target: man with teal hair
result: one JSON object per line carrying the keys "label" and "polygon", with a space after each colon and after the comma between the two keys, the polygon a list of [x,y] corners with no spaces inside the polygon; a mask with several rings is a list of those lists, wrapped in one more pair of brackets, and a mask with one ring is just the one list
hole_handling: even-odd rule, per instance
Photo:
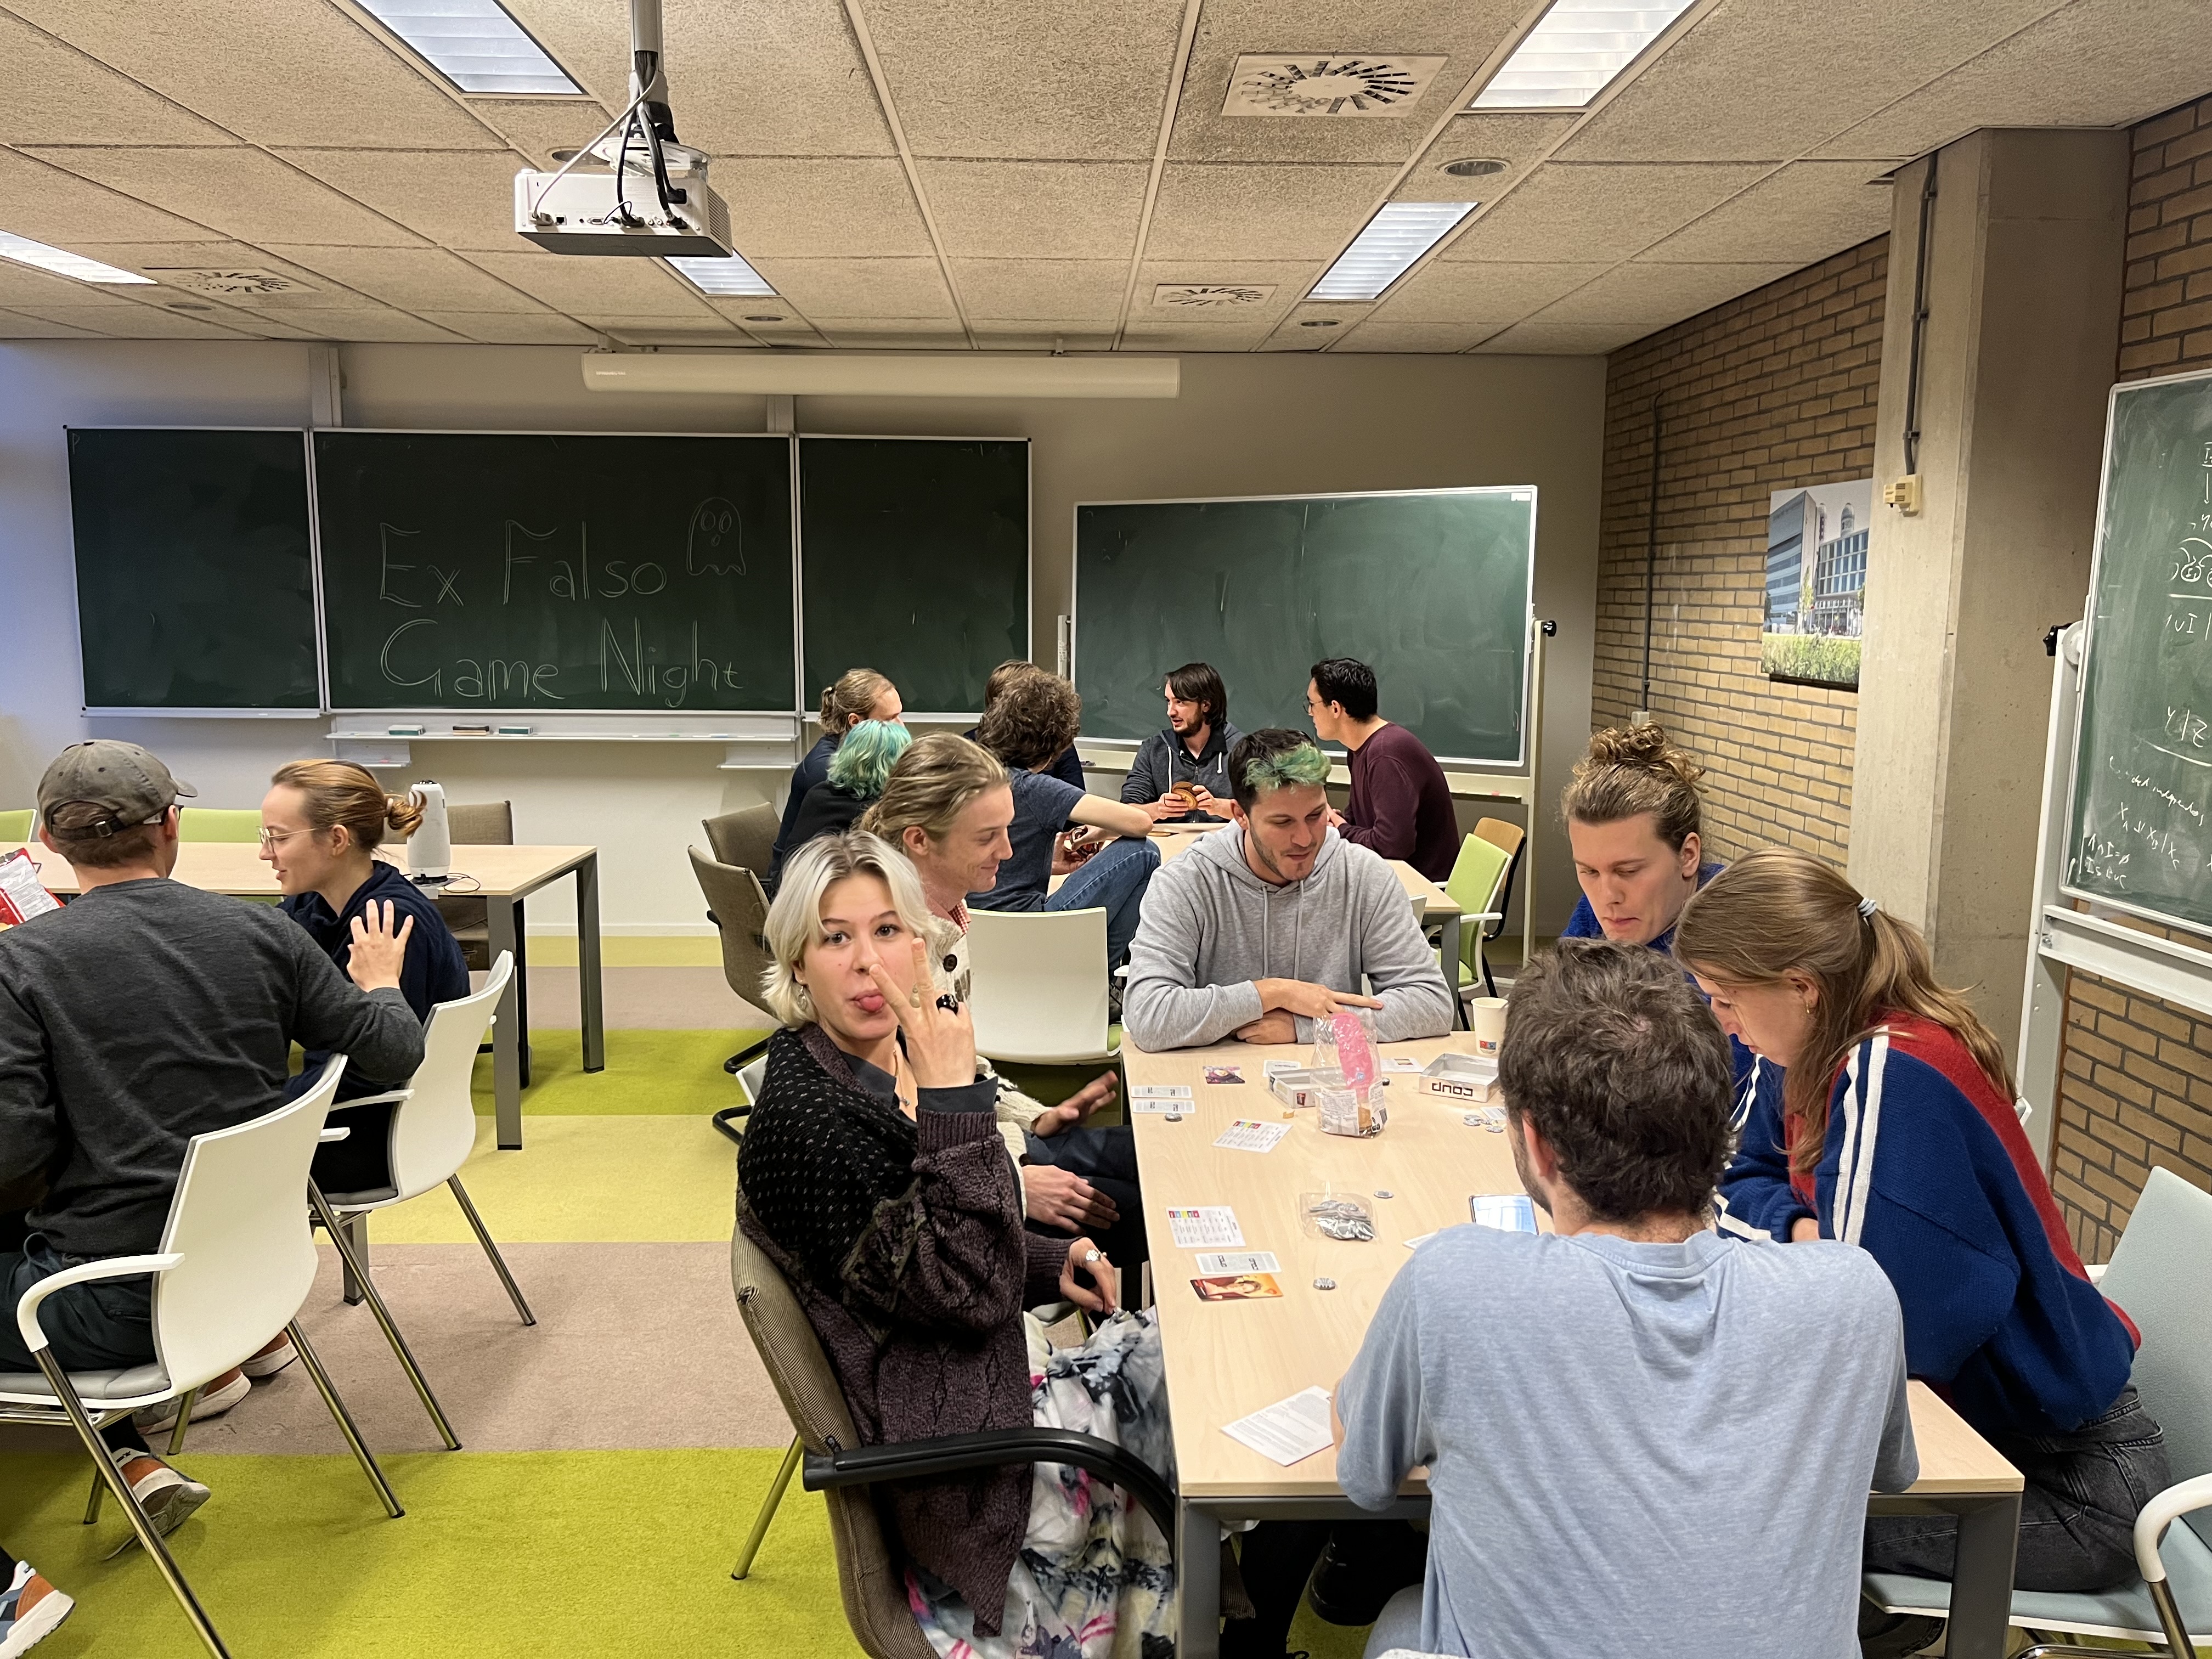
{"label": "man with teal hair", "polygon": [[[1377,1036],[1387,1042],[1443,1035],[1451,1028],[1453,997],[1396,876],[1380,855],[1340,837],[1329,825],[1327,757],[1305,733],[1273,727],[1243,737],[1229,756],[1232,828],[1210,836],[1154,876],[1133,946],[1125,1008],[1127,1033],[1139,1048],[1151,1051],[1212,1044],[1230,1036],[1260,1044],[1310,1040],[1312,1021],[1346,1006],[1375,1009]],[[1359,993],[1364,975],[1376,994]]]}

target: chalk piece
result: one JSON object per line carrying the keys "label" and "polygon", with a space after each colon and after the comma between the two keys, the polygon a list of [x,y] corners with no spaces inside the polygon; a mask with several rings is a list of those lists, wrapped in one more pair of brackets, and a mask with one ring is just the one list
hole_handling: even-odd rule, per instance
{"label": "chalk piece", "polygon": [[401,737],[418,737],[423,735],[426,729],[422,724],[413,725],[393,725],[387,728],[387,735]]}

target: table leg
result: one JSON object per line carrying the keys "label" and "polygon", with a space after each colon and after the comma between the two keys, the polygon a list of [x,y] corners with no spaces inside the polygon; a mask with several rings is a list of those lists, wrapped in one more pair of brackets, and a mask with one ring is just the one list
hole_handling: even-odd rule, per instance
{"label": "table leg", "polygon": [[517,899],[514,905],[514,975],[516,989],[516,1009],[517,1038],[520,1054],[520,1083],[526,1090],[532,1083],[532,1053],[528,992],[527,926],[524,900]]}
{"label": "table leg", "polygon": [[582,1060],[584,1071],[594,1073],[605,1068],[601,954],[596,853],[587,856],[577,867],[575,874],[579,949],[579,988],[582,1030]]}
{"label": "table leg", "polygon": [[[523,1145],[520,1105],[520,1021],[518,1015],[519,994],[515,979],[512,976],[497,1007],[493,1035],[496,1144],[501,1150],[520,1150]],[[488,949],[495,963],[501,952],[514,953],[517,938],[517,904],[512,898],[487,896]]]}
{"label": "table leg", "polygon": [[2014,1492],[1960,1507],[1946,1653],[1954,1659],[2001,1659],[2006,1651],[2021,1510],[2021,1495]]}
{"label": "table leg", "polygon": [[1185,1500],[1177,1506],[1176,1570],[1177,1573],[1177,1624],[1176,1659],[1217,1659],[1219,1644],[1220,1600],[1220,1523],[1212,1514]]}

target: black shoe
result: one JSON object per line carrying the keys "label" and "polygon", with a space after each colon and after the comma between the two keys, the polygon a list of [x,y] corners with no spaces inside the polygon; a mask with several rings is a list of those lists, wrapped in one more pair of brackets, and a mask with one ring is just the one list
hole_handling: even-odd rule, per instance
{"label": "black shoe", "polygon": [[1946,1630],[1946,1620],[1934,1616],[1887,1613],[1863,1597],[1859,1608],[1858,1631],[1862,1659],[1905,1659],[1931,1646]]}
{"label": "black shoe", "polygon": [[1400,1521],[1346,1523],[1335,1528],[1319,1560],[1309,1589],[1309,1598],[1317,1615],[1334,1625],[1358,1627],[1373,1625],[1389,1599],[1401,1589],[1423,1583],[1425,1569],[1428,1536]]}

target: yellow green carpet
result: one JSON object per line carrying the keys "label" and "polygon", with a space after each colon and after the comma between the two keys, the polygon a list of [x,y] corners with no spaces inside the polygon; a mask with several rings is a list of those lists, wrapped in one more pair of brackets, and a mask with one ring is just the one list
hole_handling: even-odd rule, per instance
{"label": "yellow green carpet", "polygon": [[[738,1081],[722,1069],[728,1057],[769,1036],[766,1030],[702,1030],[629,1029],[606,1030],[606,1067],[596,1073],[583,1071],[580,1032],[571,1030],[533,1030],[531,1086],[523,1092],[523,1109],[527,1115],[709,1115],[740,1100]],[[489,1117],[494,1110],[492,1056],[478,1055],[471,1086],[477,1114]]]}

